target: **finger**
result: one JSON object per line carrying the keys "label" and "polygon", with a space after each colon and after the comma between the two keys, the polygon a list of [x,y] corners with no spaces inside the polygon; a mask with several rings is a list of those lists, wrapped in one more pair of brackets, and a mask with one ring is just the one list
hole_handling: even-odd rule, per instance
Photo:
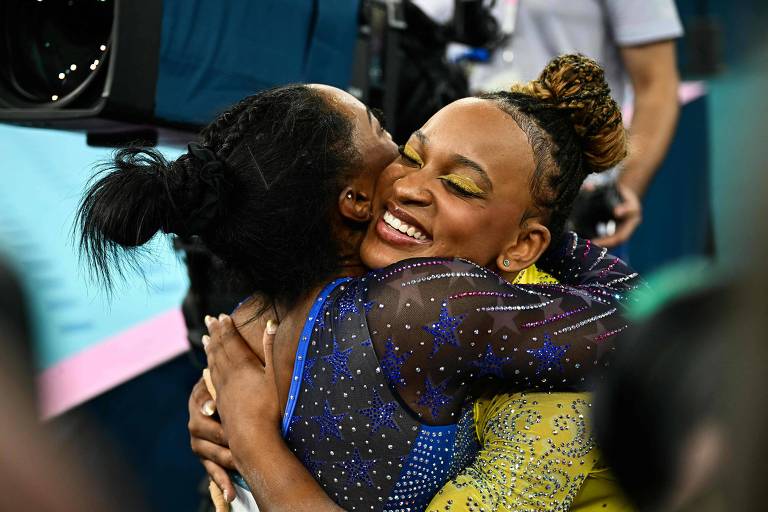
{"label": "finger", "polygon": [[232,453],[229,449],[203,439],[193,438],[190,443],[192,451],[202,460],[212,461],[217,465],[227,469],[235,469]]}
{"label": "finger", "polygon": [[271,374],[274,372],[273,358],[274,340],[278,325],[277,321],[270,319],[267,323],[263,336],[264,361],[265,371]]}
{"label": "finger", "polygon": [[[210,442],[220,447],[228,449],[228,442],[221,423],[214,419],[198,413],[192,417],[188,423],[188,428],[190,435],[190,442],[195,443],[199,440]],[[196,448],[206,449],[207,445],[200,446],[196,444]],[[201,457],[205,458],[206,453],[201,453]]]}
{"label": "finger", "polygon": [[223,350],[231,361],[236,362],[240,362],[257,357],[235,326],[231,317],[221,314],[218,319],[220,332],[217,335],[220,340]]}
{"label": "finger", "polygon": [[213,317],[207,316],[205,320],[209,333],[209,340],[204,347],[207,355],[209,368],[213,369],[219,362],[223,364],[228,362],[229,357],[224,347],[223,331],[223,327],[220,321]]}
{"label": "finger", "polygon": [[235,496],[235,491],[234,486],[226,470],[222,467],[209,460],[203,460],[202,463],[207,473],[215,483],[216,486],[221,490],[223,498],[227,501],[233,500]]}
{"label": "finger", "polygon": [[203,379],[206,388],[211,397],[215,401],[216,399],[216,391],[212,381],[210,370],[209,368],[205,368],[202,373],[203,375]]}
{"label": "finger", "polygon": [[616,232],[613,237],[616,241],[616,245],[623,243],[629,240],[634,231],[639,224],[641,219],[638,217],[632,217],[618,225]]}
{"label": "finger", "polygon": [[196,383],[193,387],[190,396],[191,401],[196,407],[200,407],[206,400],[213,398],[208,390],[205,382],[202,376]]}
{"label": "finger", "polygon": [[615,233],[609,236],[593,239],[592,242],[600,246],[608,248],[612,248],[628,241],[634,231],[639,224],[641,219],[638,217],[631,217],[631,218],[618,224],[617,228]]}
{"label": "finger", "polygon": [[214,400],[210,399],[203,403],[201,407],[201,412],[204,416],[211,417],[216,411],[216,404]]}
{"label": "finger", "polygon": [[221,490],[215,482],[211,479],[209,483],[209,494],[214,508],[214,512],[229,512],[230,508],[228,503],[225,498]]}

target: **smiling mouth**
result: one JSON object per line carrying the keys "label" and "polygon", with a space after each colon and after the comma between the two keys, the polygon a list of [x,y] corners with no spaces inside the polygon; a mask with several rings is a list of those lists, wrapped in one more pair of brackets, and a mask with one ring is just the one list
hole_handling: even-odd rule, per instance
{"label": "smiling mouth", "polygon": [[421,233],[419,229],[406,223],[395,216],[386,209],[382,218],[383,222],[393,229],[398,231],[401,233],[418,241],[423,241],[427,240],[427,236]]}

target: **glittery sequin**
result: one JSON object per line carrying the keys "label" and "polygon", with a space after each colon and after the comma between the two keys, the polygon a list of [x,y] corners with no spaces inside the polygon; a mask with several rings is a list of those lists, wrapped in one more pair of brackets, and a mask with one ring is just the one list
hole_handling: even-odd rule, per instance
{"label": "glittery sequin", "polygon": [[596,343],[600,343],[606,339],[624,331],[628,326],[628,324],[617,329],[605,332],[595,336],[594,340]]}
{"label": "glittery sequin", "polygon": [[378,392],[374,388],[373,397],[370,407],[361,409],[357,412],[367,417],[371,423],[371,433],[377,433],[379,429],[385,426],[397,431],[401,430],[394,419],[394,413],[398,407],[395,401],[385,403],[380,397]]}
{"label": "glittery sequin", "polygon": [[438,321],[428,326],[422,328],[433,336],[433,345],[432,352],[430,357],[434,357],[442,345],[448,345],[456,347],[459,346],[459,341],[456,335],[456,331],[461,323],[464,317],[463,315],[451,316],[446,306],[442,306],[439,315]]}
{"label": "glittery sequin", "polygon": [[385,341],[385,352],[380,362],[382,368],[388,381],[393,387],[406,386],[407,384],[401,373],[401,368],[405,361],[412,355],[412,350],[399,355],[397,348],[390,338]]}
{"label": "glittery sequin", "polygon": [[345,415],[343,414],[334,415],[327,400],[326,399],[322,415],[310,417],[319,426],[321,435],[324,436],[331,436],[339,439],[343,439],[340,424]]}
{"label": "glittery sequin", "polygon": [[335,339],[333,340],[333,353],[322,358],[325,361],[332,367],[332,375],[331,384],[335,384],[340,378],[346,377],[352,379],[353,377],[348,367],[348,360],[353,348],[349,348],[345,350],[340,349]]}
{"label": "glittery sequin", "polygon": [[542,320],[524,323],[521,326],[522,329],[528,329],[545,325],[562,320],[574,314],[580,313],[590,308],[587,306],[583,306],[578,308],[555,315],[546,318]]}
{"label": "glittery sequin", "polygon": [[593,322],[603,319],[613,314],[617,311],[617,308],[612,308],[605,312],[586,319],[580,321],[570,326],[565,327],[554,332],[553,334],[556,335],[573,331]]}
{"label": "glittery sequin", "polygon": [[478,371],[478,377],[490,376],[503,377],[503,366],[509,362],[511,358],[507,357],[497,357],[494,353],[492,345],[488,344],[485,352],[479,360],[471,363]]}
{"label": "glittery sequin", "polygon": [[433,417],[437,417],[441,409],[452,401],[451,397],[445,393],[447,385],[447,381],[444,381],[436,385],[432,383],[431,379],[428,376],[425,381],[425,388],[423,393],[417,402],[418,405],[428,408]]}
{"label": "glittery sequin", "polygon": [[563,369],[561,361],[569,347],[568,345],[561,346],[555,345],[546,335],[543,345],[539,348],[534,350],[532,349],[526,350],[539,362],[536,371],[537,375],[555,368],[561,373]]}
{"label": "glittery sequin", "polygon": [[373,482],[369,473],[375,462],[374,460],[365,460],[360,453],[359,449],[355,448],[352,457],[348,460],[338,462],[337,465],[343,469],[347,476],[346,485],[351,485],[362,482],[369,487],[373,487]]}
{"label": "glittery sequin", "polygon": [[402,287],[418,285],[424,283],[440,279],[454,279],[459,277],[480,278],[486,277],[484,274],[469,272],[450,272],[452,273],[435,274],[419,278],[404,282],[401,285]]}

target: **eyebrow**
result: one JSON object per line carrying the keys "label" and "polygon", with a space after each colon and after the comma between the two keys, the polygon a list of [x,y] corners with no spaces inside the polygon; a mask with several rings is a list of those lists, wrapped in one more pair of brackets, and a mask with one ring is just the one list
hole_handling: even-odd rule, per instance
{"label": "eyebrow", "polygon": [[[453,160],[455,164],[473,170],[479,177],[485,186],[489,191],[493,191],[493,185],[486,171],[480,164],[469,158],[463,155],[457,154],[453,154]],[[429,139],[421,130],[417,130],[413,135],[418,139],[421,144],[425,146],[429,144]]]}
{"label": "eyebrow", "polygon": [[369,123],[372,126],[373,117],[377,119],[379,123],[379,131],[382,132],[386,129],[384,127],[385,123],[384,112],[377,108],[371,108],[366,105],[365,107]]}

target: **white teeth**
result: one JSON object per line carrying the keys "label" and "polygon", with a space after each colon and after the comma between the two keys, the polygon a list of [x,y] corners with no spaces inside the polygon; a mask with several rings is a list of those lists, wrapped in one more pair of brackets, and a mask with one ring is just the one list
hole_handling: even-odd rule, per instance
{"label": "white teeth", "polygon": [[411,226],[397,218],[389,212],[385,210],[383,217],[384,222],[396,230],[418,240],[425,240],[428,238],[415,228],[416,227]]}

